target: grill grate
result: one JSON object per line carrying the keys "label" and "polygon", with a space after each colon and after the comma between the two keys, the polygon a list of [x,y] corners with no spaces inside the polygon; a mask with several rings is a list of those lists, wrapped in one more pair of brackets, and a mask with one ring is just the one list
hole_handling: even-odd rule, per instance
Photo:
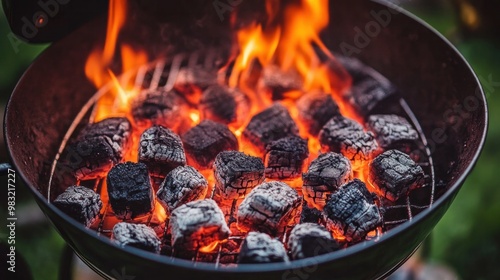
{"label": "grill grate", "polygon": [[[435,197],[435,177],[434,164],[427,140],[417,119],[405,100],[400,99],[400,105],[418,133],[421,141],[422,146],[419,152],[423,155],[417,163],[423,168],[426,175],[424,186],[411,192],[409,196],[393,205],[381,205],[384,213],[384,230],[388,230],[401,224],[412,220],[414,216],[433,205]],[[162,87],[167,91],[173,89],[175,82],[182,67],[200,65],[206,68],[215,68],[217,55],[215,50],[210,50],[204,53],[184,54],[175,55],[171,60],[162,59],[143,66],[135,71],[125,73],[119,77],[119,81],[125,84],[133,81],[136,88],[153,90]],[[60,156],[77,127],[91,111],[90,117],[87,121],[92,123],[95,116],[95,102],[110,90],[112,85],[108,84],[97,91],[82,108],[70,126],[63,139],[56,155],[52,163],[47,192],[48,203],[50,203],[54,173],[56,172]],[[234,235],[229,237],[228,242],[218,245],[213,252],[207,253],[198,251],[193,254],[192,261],[196,262],[210,258],[216,267],[227,264],[221,261],[228,256],[235,260],[239,250],[230,250],[224,246],[229,242],[235,242],[238,249],[245,236]],[[108,226],[119,221],[114,215],[107,201],[103,207],[96,221],[91,227],[99,235],[103,234],[110,236],[113,228]],[[169,219],[160,224],[153,220],[153,211],[147,215],[127,222],[143,222],[161,232],[164,247],[170,247],[170,242],[168,235]],[[103,197],[107,197],[104,178],[81,182],[75,182],[92,188]],[[229,67],[224,67],[218,74],[219,80],[226,81]],[[382,229],[378,228],[372,237],[366,237],[370,240],[377,239],[381,236]],[[236,205],[235,200],[232,204],[230,221],[235,222],[234,215]],[[175,258],[179,253],[172,249],[164,255]],[[287,228],[281,239],[285,244],[290,228]],[[204,58],[201,62],[200,57]]]}

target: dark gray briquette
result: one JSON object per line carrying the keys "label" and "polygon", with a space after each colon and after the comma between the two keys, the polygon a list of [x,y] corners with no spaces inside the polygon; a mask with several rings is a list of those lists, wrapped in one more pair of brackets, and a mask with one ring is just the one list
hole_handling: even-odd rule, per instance
{"label": "dark gray briquette", "polygon": [[211,245],[213,242],[220,241],[227,239],[231,233],[224,219],[223,213],[214,201],[210,199],[191,201],[175,209],[172,213],[170,222],[171,230],[171,240],[172,244],[175,248],[189,250],[197,250],[205,246]]}
{"label": "dark gray briquette", "polygon": [[274,141],[267,145],[265,157],[265,167],[266,165],[265,174],[266,178],[277,179],[291,179],[300,177],[302,174],[302,170],[305,162],[309,155],[308,145],[307,140],[301,138],[297,136],[290,136],[292,137],[287,137]]}
{"label": "dark gray briquette", "polygon": [[286,226],[290,225],[298,221],[301,209],[302,199],[295,189],[282,182],[276,181],[272,181],[263,183],[252,190],[239,206],[237,216],[238,227],[242,232],[257,231],[264,232],[276,236],[284,232]]}
{"label": "dark gray briquette", "polygon": [[147,165],[150,175],[157,177],[165,177],[170,171],[179,166],[184,166],[186,163],[186,159],[182,143],[181,138],[170,129],[160,126],[154,126],[144,131],[142,135],[141,135],[139,147],[139,161]]}
{"label": "dark gray briquette", "polygon": [[302,188],[304,199],[312,205],[321,210],[324,206],[329,195],[338,189],[353,178],[353,174],[349,160],[341,154],[330,152],[319,155],[316,159],[312,161],[307,171],[302,176],[303,182],[303,186]]}
{"label": "dark gray briquette", "polygon": [[220,152],[228,150],[238,150],[238,141],[234,134],[230,131],[226,125],[209,120],[205,120],[182,135],[182,140],[188,161],[188,164],[193,166],[200,170],[210,169],[211,168],[216,157]]}
{"label": "dark gray briquette", "polygon": [[192,201],[202,199],[206,197],[208,186],[208,182],[197,170],[190,166],[179,166],[170,172],[162,183],[157,193],[157,199],[170,214],[175,208]]}
{"label": "dark gray briquette", "polygon": [[121,247],[129,246],[156,253],[160,253],[160,247],[161,243],[160,240],[153,229],[145,225],[141,224],[134,224],[123,222],[121,222],[116,224],[113,228],[112,233],[112,239],[116,241]]}
{"label": "dark gray briquette", "polygon": [[238,257],[238,263],[245,264],[273,263],[280,262],[288,262],[289,260],[285,249],[282,243],[275,239],[264,233],[254,232],[250,232],[246,237],[243,242],[240,249]]}
{"label": "dark gray briquette", "polygon": [[332,232],[335,237],[344,237],[349,242],[357,242],[363,240],[369,232],[375,230],[377,227],[382,225],[382,218],[379,210],[377,206],[374,202],[374,196],[366,189],[366,185],[358,179],[354,180],[343,186],[338,190],[331,194],[323,210],[324,217],[328,229]]}
{"label": "dark gray briquette", "polygon": [[411,148],[415,146],[415,144],[419,137],[417,132],[405,118],[395,115],[371,115],[366,123],[367,129],[373,132],[380,147],[385,150],[392,149],[397,149],[409,153]]}
{"label": "dark gray briquette", "polygon": [[130,136],[132,132],[132,127],[130,122],[125,118],[108,118],[96,123],[89,124],[79,133],[75,140],[71,142],[67,150],[73,154],[69,157],[70,161],[63,163],[73,170],[76,180],[87,180],[105,177],[107,172],[116,164],[122,161],[127,150],[131,144]]}
{"label": "dark gray briquette", "polygon": [[297,101],[297,108],[299,113],[299,117],[300,121],[304,124],[307,129],[308,133],[313,136],[317,136],[322,128],[329,120],[335,116],[340,115],[339,107],[330,94],[327,94],[321,91],[313,91],[305,94]]}
{"label": "dark gray briquette", "polygon": [[312,257],[336,251],[341,248],[341,245],[333,238],[331,233],[324,227],[318,224],[312,223],[302,223],[294,227],[290,233],[287,244],[292,259],[294,260]]}
{"label": "dark gray briquette", "polygon": [[113,167],[108,174],[107,179],[107,189],[109,198],[109,202],[113,211],[118,218],[123,219],[129,219],[146,214],[152,211],[154,207],[154,196],[149,174],[146,165],[142,163],[137,163],[128,162],[124,163],[121,163]]}
{"label": "dark gray briquette", "polygon": [[207,119],[229,125],[230,124],[241,125],[247,116],[249,108],[247,99],[245,95],[237,89],[230,88],[219,84],[208,87],[203,93],[198,108],[201,114],[201,119]]}
{"label": "dark gray briquette", "polygon": [[407,195],[410,191],[424,185],[424,170],[412,160],[408,155],[396,150],[389,150],[376,157],[371,163],[369,169],[369,181],[372,186],[377,189],[377,193],[392,201],[395,201],[401,197]]}
{"label": "dark gray briquette", "polygon": [[379,147],[372,132],[365,132],[360,124],[353,120],[340,116],[336,116],[327,122],[320,132],[319,137],[323,152],[334,152],[342,154],[351,161],[352,167],[356,171],[373,158]]}
{"label": "dark gray briquette", "polygon": [[262,155],[265,153],[266,145],[272,142],[285,137],[297,135],[300,133],[296,124],[285,107],[279,103],[275,103],[270,107],[253,116],[243,132],[242,136],[258,150]]}
{"label": "dark gray briquette", "polygon": [[256,186],[260,184],[264,181],[264,165],[261,159],[256,157],[250,156],[238,151],[223,151],[217,155],[214,163],[215,185],[223,199],[232,200],[242,198]]}
{"label": "dark gray briquette", "polygon": [[307,201],[304,200],[302,204],[302,208],[301,212],[300,223],[313,223],[320,224],[323,220],[322,212],[314,207],[308,205]]}
{"label": "dark gray briquette", "polygon": [[186,105],[184,101],[175,90],[167,91],[161,88],[154,90],[147,90],[141,93],[141,95],[132,103],[132,115],[137,125],[142,128],[147,128],[154,125],[159,125],[176,131],[182,121],[184,109]]}
{"label": "dark gray briquette", "polygon": [[79,222],[88,227],[95,221],[103,205],[99,195],[92,190],[81,186],[70,186],[53,201],[53,204],[62,211]]}

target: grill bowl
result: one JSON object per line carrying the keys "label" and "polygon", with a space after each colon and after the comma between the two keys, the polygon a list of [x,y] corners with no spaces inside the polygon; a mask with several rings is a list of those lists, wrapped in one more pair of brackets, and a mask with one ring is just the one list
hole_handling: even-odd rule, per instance
{"label": "grill bowl", "polygon": [[[101,45],[106,22],[104,18],[94,20],[45,50],[25,73],[14,90],[7,106],[4,127],[7,146],[13,163],[19,174],[31,191],[40,207],[61,235],[83,261],[104,277],[109,278],[125,269],[126,274],[141,279],[174,275],[179,279],[372,279],[385,277],[397,268],[416,250],[447,210],[478,158],[487,132],[487,105],[479,81],[466,61],[448,41],[426,24],[407,12],[390,8],[386,2],[360,0],[344,1],[332,0],[330,4],[331,25],[322,35],[330,50],[343,54],[349,44],[353,56],[380,72],[398,87],[401,94],[415,114],[428,138],[434,162],[436,181],[443,193],[432,205],[409,221],[387,232],[377,240],[361,243],[340,251],[304,260],[294,261],[289,264],[240,265],[232,268],[218,268],[211,264],[199,263],[168,257],[162,257],[133,248],[120,248],[107,238],[101,236],[77,223],[48,202],[46,197],[50,166],[65,133],[78,112],[95,91],[83,72],[86,58],[94,46]],[[460,106],[466,114],[453,112],[454,106]],[[360,31],[369,39],[360,44]],[[382,13],[391,17],[379,22]]]}

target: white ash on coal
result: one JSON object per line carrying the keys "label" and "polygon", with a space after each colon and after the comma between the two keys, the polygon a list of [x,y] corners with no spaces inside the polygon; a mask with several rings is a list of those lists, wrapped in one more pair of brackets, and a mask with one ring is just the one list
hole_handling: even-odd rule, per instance
{"label": "white ash on coal", "polygon": [[410,154],[412,148],[416,147],[416,142],[419,138],[418,133],[406,119],[400,116],[394,115],[373,115],[368,118],[366,125],[368,129],[374,133],[378,143],[383,150],[396,149]]}
{"label": "white ash on coal", "polygon": [[162,183],[157,193],[157,198],[161,205],[170,213],[176,208],[189,202],[205,198],[208,188],[208,182],[197,170],[190,166],[179,166],[170,172]]}
{"label": "white ash on coal", "polygon": [[286,227],[294,224],[298,222],[300,215],[302,199],[295,189],[282,182],[276,181],[263,183],[252,190],[239,206],[237,216],[237,225],[240,230],[244,232],[255,231],[265,232],[273,236],[277,236],[283,233]]}
{"label": "white ash on coal", "polygon": [[305,140],[297,136],[292,136],[279,139],[268,144],[266,148],[265,161],[266,168],[265,173],[266,178],[277,179],[290,179],[299,178],[302,174],[303,167],[309,155],[307,140]]}
{"label": "white ash on coal", "polygon": [[145,225],[141,224],[134,224],[123,222],[121,222],[116,224],[113,228],[112,233],[112,239],[116,241],[121,247],[130,246],[155,253],[160,253],[160,240],[153,229]]}
{"label": "white ash on coal", "polygon": [[126,152],[129,148],[131,141],[130,137],[132,132],[132,127],[130,122],[125,118],[108,118],[96,123],[89,124],[79,133],[75,140],[71,142],[69,150],[77,154],[69,157],[69,162],[63,163],[72,169],[77,180],[87,180],[105,177],[107,172],[116,164],[122,161]]}
{"label": "white ash on coal", "polygon": [[214,164],[214,172],[216,181],[215,186],[222,198],[228,200],[232,200],[245,197],[252,189],[264,181],[264,165],[261,159],[256,157],[250,156],[238,151],[223,151],[217,155]]}
{"label": "white ash on coal", "polygon": [[288,136],[295,136],[300,133],[296,124],[285,107],[279,103],[275,103],[270,107],[253,116],[242,134],[243,138],[252,145],[258,151],[263,155],[265,153],[266,145],[272,142]]}
{"label": "white ash on coal", "polygon": [[356,171],[370,161],[375,155],[379,148],[379,147],[372,132],[366,132],[360,124],[353,120],[340,116],[336,116],[327,122],[320,132],[319,137],[323,152],[334,152],[342,154],[351,161],[352,167]]}
{"label": "white ash on coal", "polygon": [[356,242],[361,241],[366,237],[368,233],[376,229],[382,225],[382,218],[379,210],[374,201],[375,195],[370,193],[363,182],[355,178],[354,180],[343,186],[338,190],[331,194],[323,210],[324,217],[328,229],[332,232],[334,237],[340,239],[344,238],[349,242]]}
{"label": "white ash on coal", "polygon": [[327,94],[321,91],[313,91],[305,94],[296,102],[300,120],[307,129],[308,133],[313,136],[317,136],[322,128],[329,120],[335,116],[340,115],[339,107],[330,94]]}
{"label": "white ash on coal", "polygon": [[172,213],[170,222],[171,232],[171,244],[178,249],[191,251],[198,250],[203,247],[212,245],[215,242],[225,241],[231,233],[224,219],[223,213],[214,201],[210,199],[191,201],[175,209]]}
{"label": "white ash on coal", "polygon": [[238,150],[238,141],[234,134],[230,131],[226,125],[209,120],[205,120],[188,131],[181,137],[187,157],[188,164],[195,167],[200,170],[204,170],[212,168],[213,163],[216,157],[220,152],[228,150]]}
{"label": "white ash on coal", "polygon": [[198,108],[200,111],[202,120],[207,119],[222,123],[228,125],[233,125],[234,127],[238,127],[242,125],[249,112],[249,107],[248,100],[244,93],[237,89],[217,84],[209,87],[203,92]]}
{"label": "white ash on coal", "polygon": [[375,188],[377,193],[391,201],[395,201],[402,197],[407,196],[411,190],[422,187],[424,183],[424,172],[422,168],[411,159],[408,155],[397,150],[389,150],[376,157],[371,163],[369,169],[369,174],[368,179],[371,185]]}
{"label": "white ash on coal", "polygon": [[137,163],[127,162],[118,164],[111,169],[107,177],[107,190],[109,198],[109,202],[114,213],[119,219],[132,219],[136,217],[150,213],[154,207],[154,196],[153,189],[151,185],[150,177],[146,165],[142,163]]}
{"label": "white ash on coal", "polygon": [[90,189],[82,186],[70,186],[53,201],[53,204],[63,212],[85,226],[88,227],[96,220],[103,205],[99,195]]}
{"label": "white ash on coal", "polygon": [[330,152],[319,155],[319,157],[312,161],[307,171],[302,175],[303,183],[302,192],[305,200],[311,205],[320,210],[322,210],[329,195],[339,189],[343,185],[347,183],[353,179],[353,174],[350,161],[341,154]]}
{"label": "white ash on coal", "polygon": [[170,129],[160,126],[153,126],[142,133],[139,145],[139,162],[145,163],[151,176],[160,177],[164,177],[176,167],[186,165],[186,159],[182,143],[181,138]]}
{"label": "white ash on coal", "polygon": [[295,260],[298,259],[302,259],[312,257],[336,251],[341,248],[341,245],[333,238],[331,233],[323,226],[313,223],[304,223],[295,226],[290,233],[287,245],[290,251],[291,258]]}
{"label": "white ash on coal", "polygon": [[256,232],[250,232],[246,237],[242,243],[238,257],[238,263],[245,264],[273,263],[282,262],[288,262],[289,260],[285,249],[282,243],[275,239],[264,233]]}

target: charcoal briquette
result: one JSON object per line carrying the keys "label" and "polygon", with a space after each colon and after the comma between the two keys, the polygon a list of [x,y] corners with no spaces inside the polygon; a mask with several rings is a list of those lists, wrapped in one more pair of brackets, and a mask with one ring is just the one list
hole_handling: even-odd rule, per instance
{"label": "charcoal briquette", "polygon": [[197,170],[190,166],[179,166],[170,172],[162,183],[157,193],[158,202],[170,213],[176,208],[189,202],[205,198],[208,187],[208,182]]}
{"label": "charcoal briquette", "polygon": [[214,201],[210,199],[191,201],[175,209],[172,213],[170,222],[171,228],[171,240],[172,244],[175,248],[189,250],[193,251],[212,244],[218,241],[222,241],[228,238],[231,233],[224,219],[223,213]]}
{"label": "charcoal briquette", "polygon": [[216,157],[220,152],[228,150],[238,150],[238,142],[234,134],[230,131],[226,125],[209,120],[205,120],[185,133],[182,137],[183,144],[187,155],[188,164],[193,166],[201,170],[212,168],[213,163]]}
{"label": "charcoal briquette", "polygon": [[323,212],[327,227],[333,234],[337,238],[344,238],[349,242],[357,242],[363,240],[369,232],[376,230],[377,227],[382,225],[382,218],[378,207],[374,201],[374,196],[366,189],[366,185],[358,179],[354,180],[344,185],[338,190],[330,195],[323,210]]}
{"label": "charcoal briquette", "polygon": [[292,137],[287,137],[274,141],[267,145],[265,157],[265,167],[266,165],[265,174],[266,178],[277,179],[291,179],[300,177],[302,174],[302,170],[309,153],[307,141],[297,136],[290,136]]}
{"label": "charcoal briquette", "polygon": [[288,95],[293,92],[296,92],[301,90],[303,86],[303,82],[301,77],[297,71],[292,70],[284,71],[277,66],[273,65],[268,65],[263,69],[261,78],[258,83],[258,91],[268,96],[272,100],[280,100],[291,97]]}
{"label": "charcoal briquette", "polygon": [[339,189],[343,185],[352,180],[353,176],[350,161],[341,154],[330,152],[319,155],[318,158],[312,161],[307,171],[302,175],[303,183],[302,189],[305,200],[318,209],[322,210],[329,195]]}
{"label": "charcoal briquette", "polygon": [[223,151],[217,155],[214,164],[214,171],[216,182],[215,186],[219,191],[218,193],[225,199],[230,200],[242,198],[255,187],[264,181],[264,165],[261,159],[256,157],[250,156],[238,151]]}
{"label": "charcoal briquette", "polygon": [[323,226],[313,223],[302,223],[294,227],[290,233],[287,245],[290,251],[291,257],[293,260],[312,257],[336,251],[341,248],[341,245],[333,238],[331,233]]}
{"label": "charcoal briquette", "polygon": [[153,229],[145,225],[141,224],[136,224],[121,222],[116,224],[113,228],[112,233],[112,239],[116,242],[122,247],[126,246],[130,246],[144,250],[156,253],[160,253],[160,240]]}
{"label": "charcoal briquette", "polygon": [[105,177],[107,172],[116,164],[122,161],[127,150],[131,143],[130,137],[132,130],[131,123],[125,118],[108,118],[96,123],[87,125],[69,145],[68,149],[72,154],[70,162],[65,162],[74,173],[77,180],[87,180]]}
{"label": "charcoal briquette", "polygon": [[340,153],[350,160],[354,170],[357,170],[372,159],[379,148],[374,136],[372,132],[365,132],[360,124],[353,120],[340,116],[336,116],[327,122],[320,132],[319,137],[323,152],[333,152]]}
{"label": "charcoal briquette", "polygon": [[238,263],[245,264],[273,263],[282,262],[288,262],[289,260],[285,249],[282,243],[275,239],[264,233],[256,232],[250,232],[246,237],[242,243],[238,257]]}
{"label": "charcoal briquette", "polygon": [[112,209],[116,216],[121,219],[130,219],[152,212],[154,205],[154,196],[149,174],[146,165],[142,163],[125,162],[117,165],[112,168],[108,174],[107,179],[107,189],[109,197],[109,201]]}
{"label": "charcoal briquette", "polygon": [[70,186],[53,201],[53,204],[62,211],[79,222],[88,227],[95,221],[103,205],[99,195],[90,189],[82,186]]}
{"label": "charcoal briquette", "polygon": [[396,149],[406,152],[410,152],[411,147],[415,144],[419,137],[417,132],[405,118],[395,115],[373,115],[368,118],[367,124],[367,128],[374,133],[378,143],[383,150]]}
{"label": "charcoal briquette", "polygon": [[243,132],[243,137],[250,143],[263,155],[265,151],[267,144],[285,137],[298,135],[299,131],[297,125],[291,117],[287,109],[282,105],[277,102],[270,107],[253,116],[251,120]]}
{"label": "charcoal briquette", "polygon": [[179,166],[184,166],[186,163],[186,159],[182,143],[181,138],[170,129],[160,126],[154,126],[144,131],[142,135],[141,135],[139,147],[139,162],[145,163],[148,168],[150,175],[157,177],[165,177],[170,171]]}
{"label": "charcoal briquette", "polygon": [[313,91],[305,94],[297,101],[297,108],[299,113],[299,117],[300,121],[304,124],[307,129],[308,133],[313,136],[317,136],[322,128],[329,120],[335,116],[340,115],[339,107],[333,99],[332,96],[321,91]]}
{"label": "charcoal briquette", "polygon": [[300,214],[302,199],[296,191],[285,183],[277,181],[272,181],[263,183],[252,190],[239,206],[237,216],[238,228],[244,232],[255,231],[265,232],[273,236],[276,236],[282,233],[288,225],[294,224],[298,219]]}
{"label": "charcoal briquette", "polygon": [[247,116],[249,108],[247,99],[244,93],[243,93],[237,89],[233,89],[226,86],[218,85],[212,85],[206,89],[203,93],[198,107],[200,111],[202,119],[207,119],[229,125],[233,125],[239,127],[244,121]]}
{"label": "charcoal briquette", "polygon": [[180,92],[187,102],[193,105],[199,104],[202,92],[210,86],[217,83],[217,70],[209,68],[206,68],[200,65],[196,65],[194,66],[189,66],[181,68],[179,72],[174,86],[176,90]]}
{"label": "charcoal briquette", "polygon": [[423,186],[424,182],[424,170],[412,160],[408,155],[396,150],[389,150],[376,157],[371,163],[369,169],[369,183],[375,188],[379,194],[392,201],[397,201],[401,196],[408,195],[409,191],[417,188]]}

